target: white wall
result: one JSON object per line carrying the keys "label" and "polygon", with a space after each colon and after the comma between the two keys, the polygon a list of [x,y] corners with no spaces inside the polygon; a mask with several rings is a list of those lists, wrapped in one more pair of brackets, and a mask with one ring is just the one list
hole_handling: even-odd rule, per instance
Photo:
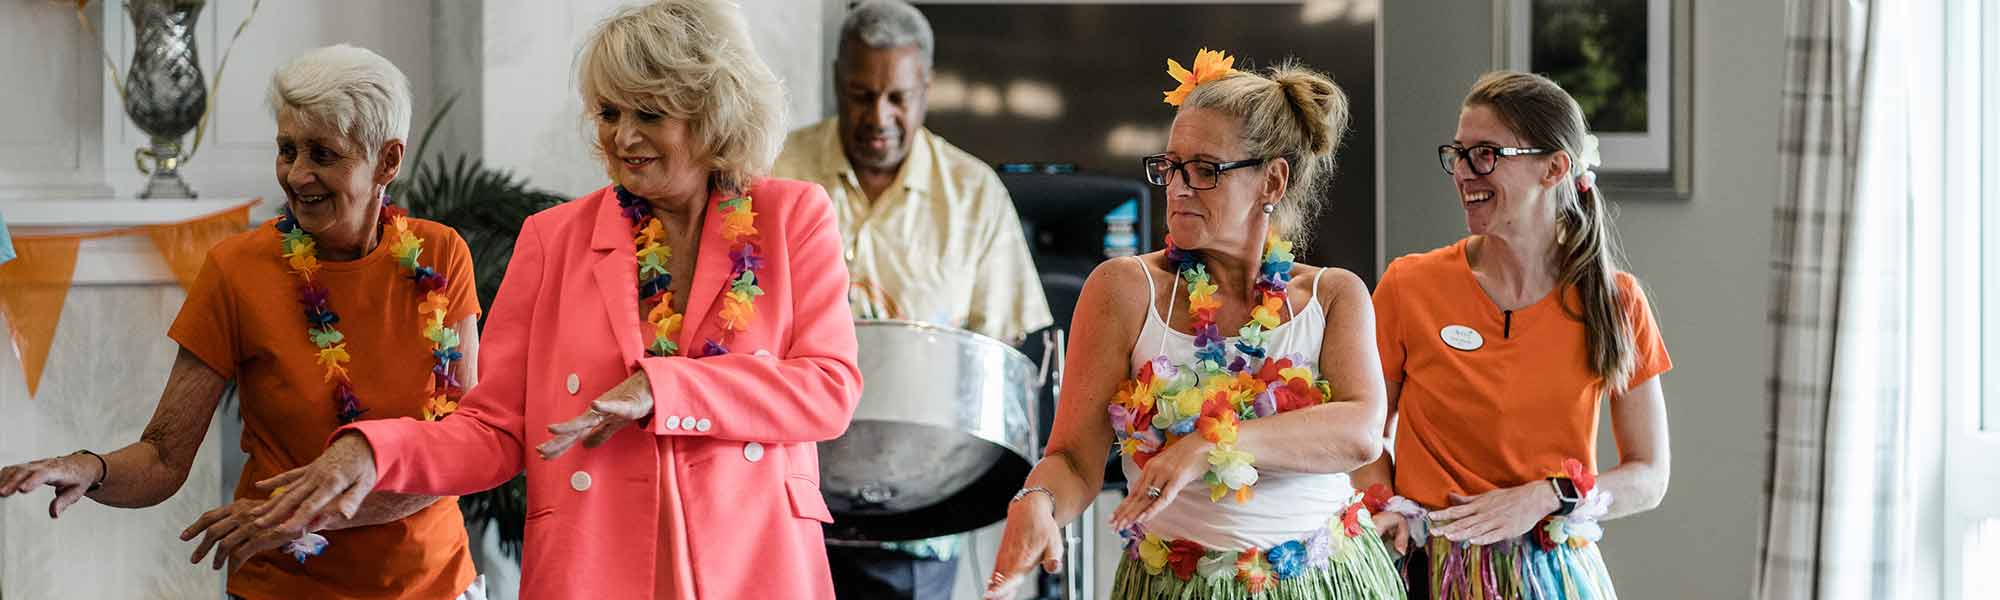
{"label": "white wall", "polygon": [[[1783,76],[1783,3],[1697,0],[1694,7],[1694,186],[1688,200],[1618,199],[1618,224],[1630,268],[1646,283],[1677,370],[1662,378],[1668,395],[1674,468],[1670,492],[1659,510],[1609,523],[1604,549],[1622,598],[1740,598],[1749,595],[1760,532],[1769,445],[1765,437],[1769,415],[1764,388],[1769,364],[1770,335],[1766,322],[1771,212],[1776,198],[1778,82]],[[1459,101],[1477,75],[1492,66],[1490,5],[1448,0],[1403,0],[1385,3],[1385,74],[1387,203],[1387,255],[1392,257],[1442,246],[1466,233],[1449,181],[1438,171],[1431,149],[1452,135]],[[1606,425],[1600,455],[1615,456]]]}
{"label": "white wall", "polygon": [[[605,172],[591,150],[588,127],[576,89],[574,61],[589,30],[616,8],[631,2],[616,0],[582,0],[558,3],[526,0],[486,0],[484,15],[484,80],[482,88],[483,152],[489,164],[514,170],[535,185],[573,197],[606,185]],[[827,109],[821,94],[831,61],[831,53],[821,45],[825,17],[820,0],[749,0],[741,2],[758,52],[787,86],[788,125],[797,127],[821,118]]]}
{"label": "white wall", "polygon": [[0,2],[0,54],[0,81],[10,82],[0,89],[0,199],[33,196],[87,196],[109,194],[101,179],[98,113],[99,109],[97,53],[79,33],[73,7],[45,2]]}
{"label": "white wall", "polygon": [[[0,78],[12,82],[0,95],[0,198],[134,197],[145,183],[132,162],[133,150],[147,143],[146,136],[129,123],[114,86],[109,81],[95,41],[81,29],[69,4],[47,2],[0,2],[0,50]],[[272,172],[274,125],[263,100],[269,75],[279,64],[309,49],[343,41],[375,50],[399,66],[412,81],[416,115],[427,115],[432,104],[428,6],[391,0],[355,0],[338,3],[266,2],[239,41],[211,103],[210,125],[198,156],[183,168],[183,176],[203,198],[265,197],[262,215],[271,213],[282,195]],[[212,0],[202,13],[195,41],[208,85],[213,86],[230,35],[250,10],[250,0]],[[125,69],[132,56],[130,25],[119,2],[98,2],[87,8],[112,60]]]}

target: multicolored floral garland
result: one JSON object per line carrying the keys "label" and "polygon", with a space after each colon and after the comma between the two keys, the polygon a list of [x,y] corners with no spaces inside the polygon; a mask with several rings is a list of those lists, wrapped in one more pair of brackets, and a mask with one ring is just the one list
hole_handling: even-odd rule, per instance
{"label": "multicolored floral garland", "polygon": [[[289,271],[299,279],[299,299],[308,325],[307,336],[317,349],[316,362],[323,367],[325,380],[335,383],[334,393],[335,415],[340,425],[351,423],[367,412],[354,392],[346,365],[352,359],[344,337],[337,327],[340,318],[329,305],[329,292],[317,279],[319,265],[316,240],[301,227],[287,209],[274,226],[281,234],[281,256],[286,260]],[[423,241],[412,232],[402,209],[385,204],[380,212],[395,237],[391,250],[405,276],[413,281],[424,298],[417,309],[424,319],[420,334],[430,342],[434,362],[426,393],[429,399],[422,410],[426,420],[437,420],[454,411],[462,389],[451,370],[451,364],[461,359],[458,333],[443,322],[450,305],[444,292],[449,280],[442,274],[419,263]]]}
{"label": "multicolored floral garland", "polygon": [[462,386],[453,373],[452,364],[464,358],[457,348],[460,344],[459,334],[445,322],[451,302],[446,294],[447,278],[435,270],[419,263],[424,241],[411,230],[407,217],[394,213],[390,224],[397,238],[391,251],[404,275],[413,282],[424,297],[417,312],[423,317],[422,334],[431,344],[433,363],[426,391],[430,398],[421,411],[426,420],[437,420],[458,410],[458,397],[463,393]]}
{"label": "multicolored floral garland", "polygon": [[1294,257],[1290,243],[1270,235],[1255,285],[1260,298],[1233,345],[1219,335],[1215,317],[1221,303],[1213,297],[1217,288],[1197,254],[1176,247],[1170,235],[1167,240],[1167,257],[1189,289],[1189,316],[1194,330],[1195,364],[1176,366],[1163,354],[1142,366],[1137,377],[1122,384],[1108,407],[1121,452],[1142,466],[1155,454],[1194,432],[1216,445],[1209,455],[1210,470],[1204,476],[1213,502],[1233,493],[1238,503],[1249,501],[1257,475],[1251,454],[1235,449],[1239,422],[1325,403],[1332,396],[1331,384],[1314,373],[1303,356],[1271,357],[1267,350],[1269,331],[1278,327]]}
{"label": "multicolored floral garland", "polygon": [[1363,524],[1369,517],[1361,502],[1352,502],[1325,525],[1301,538],[1268,548],[1226,549],[1207,548],[1196,542],[1182,539],[1167,539],[1144,531],[1143,526],[1133,526],[1119,532],[1124,541],[1124,549],[1128,557],[1141,563],[1149,574],[1156,575],[1169,571],[1180,580],[1189,581],[1198,575],[1205,578],[1233,578],[1243,583],[1250,594],[1258,594],[1277,581],[1298,577],[1311,570],[1324,568],[1354,552],[1360,551],[1368,530]]}
{"label": "multicolored floral garland", "polygon": [[[672,250],[666,246],[664,227],[652,214],[645,200],[621,187],[614,188],[622,213],[632,223],[638,268],[639,296],[654,338],[645,350],[649,356],[675,356],[680,350],[676,340],[685,318],[672,308],[671,275],[667,270]],[[719,202],[718,209],[723,211],[721,236],[730,243],[731,272],[720,315],[726,340],[748,329],[755,317],[755,298],[765,293],[757,285],[757,271],[764,265],[756,244],[758,239],[751,197],[745,196]],[[702,357],[726,354],[729,349],[721,342],[711,339],[705,341]]]}

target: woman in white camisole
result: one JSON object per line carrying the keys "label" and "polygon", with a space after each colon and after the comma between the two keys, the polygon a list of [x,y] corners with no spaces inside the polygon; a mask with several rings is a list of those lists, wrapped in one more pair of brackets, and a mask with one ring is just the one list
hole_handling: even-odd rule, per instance
{"label": "woman in white camisole", "polygon": [[1320,203],[1348,117],[1346,96],[1323,74],[1290,63],[1259,74],[1235,71],[1225,54],[1203,51],[1191,72],[1172,65],[1182,86],[1166,95],[1178,108],[1164,153],[1144,160],[1148,181],[1166,188],[1169,250],[1101,264],[1089,278],[1079,300],[1056,421],[1045,455],[1012,502],[987,597],[1010,599],[1037,564],[1052,571],[1060,567],[1060,524],[1075,520],[1100,489],[1104,460],[1118,451],[1131,491],[1110,521],[1128,541],[1111,593],[1121,599],[1241,598],[1366,599],[1403,597],[1402,585],[1346,472],[1377,458],[1386,406],[1368,290],[1350,271],[1293,264],[1291,247],[1303,239]]}

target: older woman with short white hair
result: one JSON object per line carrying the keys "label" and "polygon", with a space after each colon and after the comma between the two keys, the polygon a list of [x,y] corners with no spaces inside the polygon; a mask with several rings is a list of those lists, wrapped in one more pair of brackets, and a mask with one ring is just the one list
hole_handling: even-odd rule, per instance
{"label": "older woman with short white hair", "polygon": [[190,561],[198,563],[212,551],[214,568],[232,565],[226,590],[236,599],[326,597],[380,599],[480,597],[458,504],[428,495],[375,494],[340,516],[286,524],[254,521],[255,511],[279,495],[251,484],[310,462],[338,427],[361,420],[443,417],[476,379],[478,305],[470,256],[464,241],[446,225],[407,217],[386,202],[385,190],[403,166],[412,105],[407,79],[393,64],[367,49],[338,45],[310,51],[279,68],[269,83],[268,103],[276,122],[275,176],[287,199],[280,217],[221,241],[212,250],[168,333],[181,347],[154,415],[138,441],[102,455],[87,450],[0,469],[0,497],[26,493],[45,485],[55,488],[51,518],[85,496],[103,505],[130,508],[152,507],[175,494],[185,481],[226,387],[236,384],[244,430],[240,446],[249,454],[231,504],[209,511],[182,533],[183,539],[202,538]]}
{"label": "older woman with short white hair", "polygon": [[294,524],[348,513],[372,491],[456,495],[497,485],[525,470],[527,485],[523,598],[830,598],[833,592],[820,528],[830,517],[819,491],[815,442],[840,436],[858,402],[861,384],[839,236],[829,199],[818,185],[765,177],[783,125],[783,93],[777,79],[756,55],[738,8],[721,0],[669,0],[620,10],[592,32],[578,60],[583,105],[592,117],[610,185],[527,219],[486,323],[488,379],[465,400],[464,409],[441,422],[369,421],[345,428],[314,464],[259,484],[289,488],[267,515]]}

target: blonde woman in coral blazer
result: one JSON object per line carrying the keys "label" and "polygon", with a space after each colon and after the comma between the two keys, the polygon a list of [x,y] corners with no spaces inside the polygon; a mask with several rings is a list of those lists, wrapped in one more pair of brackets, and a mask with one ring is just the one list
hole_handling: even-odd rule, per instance
{"label": "blonde woman in coral blazer", "polygon": [[[483,379],[456,413],[441,421],[379,420],[344,428],[317,462],[259,484],[281,491],[262,519],[307,524],[349,509],[370,491],[454,495],[491,488],[526,470],[528,491],[523,598],[832,598],[820,525],[831,520],[819,490],[815,442],[842,434],[860,397],[861,383],[839,239],[826,193],[814,184],[758,177],[769,164],[782,124],[782,92],[751,48],[735,8],[715,0],[670,0],[624,10],[598,27],[579,60],[582,90],[613,185],[533,216],[526,222],[482,336]],[[742,286],[746,270],[762,294]]]}

